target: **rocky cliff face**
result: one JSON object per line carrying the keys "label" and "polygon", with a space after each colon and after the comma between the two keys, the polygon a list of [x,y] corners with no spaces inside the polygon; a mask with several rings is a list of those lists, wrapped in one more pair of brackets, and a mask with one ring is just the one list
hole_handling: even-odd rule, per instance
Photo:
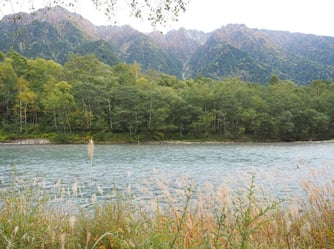
{"label": "rocky cliff face", "polygon": [[12,48],[29,57],[42,57],[55,60],[64,64],[69,53],[95,53],[104,62],[112,65],[119,62],[133,63],[135,61],[141,65],[143,70],[152,69],[174,75],[180,78],[193,77],[197,75],[216,78],[231,77],[239,77],[245,80],[266,83],[272,75],[276,75],[283,79],[289,79],[300,84],[308,84],[312,81],[318,79],[334,81],[334,38],[289,32],[251,29],[244,25],[228,25],[209,33],[193,30],[180,29],[171,31],[165,34],[156,31],[148,34],[141,33],[129,26],[107,26],[97,27],[79,15],[60,7],[40,9],[30,14],[20,13],[4,17],[0,23],[0,50],[5,52]]}

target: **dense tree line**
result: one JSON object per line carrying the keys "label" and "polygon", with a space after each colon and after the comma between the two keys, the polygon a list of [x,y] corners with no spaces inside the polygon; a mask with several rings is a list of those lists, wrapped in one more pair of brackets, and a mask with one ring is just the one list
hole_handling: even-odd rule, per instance
{"label": "dense tree line", "polygon": [[173,76],[162,74],[152,71],[142,72],[138,63],[109,66],[100,61],[93,55],[79,56],[71,54],[65,64],[61,65],[53,61],[40,58],[28,59],[16,52],[12,51],[5,54],[0,52],[0,135],[13,134],[17,136],[52,134],[64,137],[74,135],[92,135],[101,140],[111,138],[116,134],[126,135],[129,139],[165,139],[176,138],[219,139],[239,141],[282,141],[330,139],[334,137],[334,83],[320,80],[314,81],[310,86],[299,86],[290,81],[284,81],[273,75],[267,85],[245,82],[235,78],[224,79],[219,81],[201,77],[187,80],[179,80]]}

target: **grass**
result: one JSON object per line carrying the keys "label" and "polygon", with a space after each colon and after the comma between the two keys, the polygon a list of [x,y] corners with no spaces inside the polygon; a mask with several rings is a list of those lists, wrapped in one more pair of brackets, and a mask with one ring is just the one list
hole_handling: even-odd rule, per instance
{"label": "grass", "polygon": [[[223,185],[217,188],[209,184],[201,188],[194,186],[190,180],[185,178],[179,182],[176,189],[163,179],[153,178],[142,186],[142,195],[146,198],[137,198],[129,192],[114,191],[102,202],[96,202],[96,196],[103,193],[93,194],[89,208],[69,208],[70,205],[64,205],[66,198],[63,193],[65,187],[57,186],[59,193],[49,193],[37,179],[29,183],[14,177],[10,186],[1,190],[0,195],[0,248],[77,248],[102,249],[107,248],[120,249],[125,248],[150,249],[160,248],[172,249],[201,248],[205,249],[232,248],[246,249],[251,248],[334,248],[334,190],[332,181],[321,186],[309,181],[302,182],[302,186],[308,198],[302,202],[294,198],[288,202],[271,198],[257,190],[252,176],[247,186],[234,191],[229,191],[228,186]],[[67,195],[76,195],[74,188],[67,190]]]}

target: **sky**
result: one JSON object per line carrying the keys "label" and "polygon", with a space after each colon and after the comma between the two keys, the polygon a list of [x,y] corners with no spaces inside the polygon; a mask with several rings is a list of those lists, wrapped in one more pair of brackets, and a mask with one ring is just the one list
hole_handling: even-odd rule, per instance
{"label": "sky", "polygon": [[[189,29],[196,29],[206,32],[210,32],[223,26],[229,24],[244,24],[250,28],[266,29],[286,31],[320,35],[334,36],[334,0],[249,0],[190,0],[187,10],[180,18],[178,22],[170,22],[164,27],[158,27],[158,29],[164,32],[182,27]],[[103,13],[96,11],[90,1],[82,0],[77,3],[75,7],[69,10],[80,13],[84,17],[88,19],[96,25],[108,25],[113,23],[105,17]],[[116,25],[120,25],[129,24],[133,27],[143,32],[151,32],[153,29],[147,21],[141,21],[134,18],[130,18],[126,12],[121,10],[117,12]],[[21,11],[30,12],[32,7],[26,7],[34,5],[35,10],[42,6],[37,3],[44,0],[28,0],[18,5],[7,6],[7,8],[1,7],[0,15]]]}

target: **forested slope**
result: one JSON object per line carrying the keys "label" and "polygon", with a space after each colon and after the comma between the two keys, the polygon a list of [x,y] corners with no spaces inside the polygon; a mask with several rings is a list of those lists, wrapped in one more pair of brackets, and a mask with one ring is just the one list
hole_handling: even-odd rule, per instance
{"label": "forested slope", "polygon": [[320,80],[312,82],[311,86],[301,86],[290,81],[280,80],[277,76],[272,77],[269,84],[249,83],[236,78],[228,78],[221,80],[199,77],[187,80],[179,80],[174,76],[151,71],[143,73],[138,63],[130,64],[107,65],[93,55],[80,56],[73,55],[62,65],[52,60],[46,60],[41,58],[29,59],[16,52],[11,51],[6,54],[0,52],[0,132],[2,140],[19,137],[36,136],[50,137],[61,142],[72,142],[79,137],[92,136],[101,141],[105,140],[112,141],[117,135],[131,141],[175,139],[190,139],[236,141],[281,141],[330,139],[334,137],[334,83]]}

